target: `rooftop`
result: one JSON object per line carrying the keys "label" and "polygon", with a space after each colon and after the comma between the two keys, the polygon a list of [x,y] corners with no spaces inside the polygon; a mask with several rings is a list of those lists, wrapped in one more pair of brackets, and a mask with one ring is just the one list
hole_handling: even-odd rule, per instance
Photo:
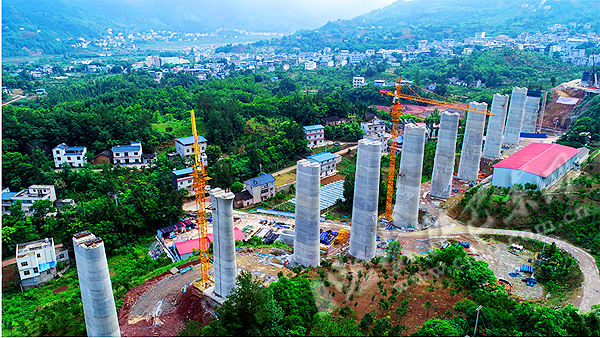
{"label": "rooftop", "polygon": [[315,125],[305,126],[302,128],[306,131],[311,131],[320,129],[324,129],[324,126],[323,126],[319,124]]}
{"label": "rooftop", "polygon": [[114,152],[133,151],[141,151],[141,143],[132,143],[129,145],[123,145],[112,147],[113,154]]}
{"label": "rooftop", "polygon": [[243,182],[245,183],[249,183],[252,187],[267,184],[275,181],[274,177],[270,174],[266,174],[264,173],[259,176],[245,181]]}
{"label": "rooftop", "polygon": [[17,245],[17,250],[19,254],[27,253],[31,250],[40,249],[38,248],[48,247],[53,245],[53,238],[44,238],[46,239],[35,240],[37,241],[32,241],[20,244]]}
{"label": "rooftop", "polygon": [[177,176],[186,175],[191,175],[191,174],[193,171],[193,167],[188,167],[186,168],[177,170],[173,170],[173,174]]}
{"label": "rooftop", "polygon": [[308,160],[315,162],[322,163],[326,161],[335,159],[338,156],[328,152],[324,152],[317,154],[307,157]]}
{"label": "rooftop", "polygon": [[570,147],[557,144],[539,143],[532,143],[505,159],[494,165],[493,168],[503,168],[520,170],[534,174],[543,177],[547,177],[558,168],[578,153],[577,149]]}
{"label": "rooftop", "polygon": [[[189,136],[189,137],[178,138],[174,140],[184,145],[185,146],[194,144],[193,143],[194,138],[193,136]],[[202,136],[198,136],[198,143],[205,143],[208,141]]]}

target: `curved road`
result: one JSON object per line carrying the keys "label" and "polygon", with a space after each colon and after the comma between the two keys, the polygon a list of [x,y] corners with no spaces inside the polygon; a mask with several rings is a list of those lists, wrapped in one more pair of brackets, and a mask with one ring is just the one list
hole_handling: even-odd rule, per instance
{"label": "curved road", "polygon": [[584,277],[583,286],[583,294],[579,308],[584,312],[589,312],[592,306],[600,303],[600,275],[594,257],[584,250],[580,248],[561,240],[538,234],[528,232],[511,230],[472,227],[463,225],[456,225],[454,220],[454,225],[444,227],[406,233],[395,231],[380,230],[381,233],[399,237],[415,237],[446,236],[456,234],[496,234],[530,238],[550,244],[550,243],[555,242],[558,248],[563,249],[577,259],[579,263]]}

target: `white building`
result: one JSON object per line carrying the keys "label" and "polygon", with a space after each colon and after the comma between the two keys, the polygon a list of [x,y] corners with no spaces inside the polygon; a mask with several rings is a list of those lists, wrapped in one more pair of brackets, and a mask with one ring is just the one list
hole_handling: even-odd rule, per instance
{"label": "white building", "polygon": [[305,70],[310,70],[310,71],[318,69],[317,68],[317,63],[313,61],[306,61],[305,64]]}
{"label": "white building", "polygon": [[365,78],[363,77],[353,77],[353,87],[358,87],[364,84],[365,82]]}
{"label": "white building", "polygon": [[323,145],[324,141],[324,126],[323,126],[319,124],[315,125],[312,125],[303,127],[306,137],[308,141],[308,147],[311,148]]}
{"label": "white building", "polygon": [[22,210],[28,215],[32,214],[31,207],[37,200],[49,200],[54,203],[56,199],[55,189],[53,185],[31,185],[31,186],[18,192],[11,192],[6,188],[3,189],[2,196],[2,213],[10,213],[10,205],[15,201],[21,201],[22,205]]}
{"label": "white building", "polygon": [[[46,283],[54,278],[57,272],[56,266],[57,262],[56,251],[52,237],[16,245],[16,258],[22,289],[28,289],[36,287]],[[59,252],[62,257],[59,261],[68,260],[68,252],[64,250]]]}
{"label": "white building", "polygon": [[[194,152],[193,140],[193,136],[186,137],[180,138],[175,139],[176,147],[176,152],[182,157],[193,156]],[[201,156],[201,160],[205,166],[207,164],[207,160],[205,152],[206,152],[207,141],[203,136],[198,136],[198,145]]]}
{"label": "white building", "polygon": [[52,152],[53,154],[55,166],[57,168],[61,168],[68,164],[74,167],[83,167],[85,162],[85,156],[87,152],[87,148],[84,146],[80,146],[68,147],[64,142],[55,147]]}
{"label": "white building", "polygon": [[244,186],[245,190],[251,194],[253,198],[252,200],[253,204],[257,204],[271,197],[275,196],[276,192],[275,179],[271,174],[263,174],[259,175],[261,176],[244,181]]}
{"label": "white building", "polygon": [[172,180],[173,184],[177,190],[182,189],[186,189],[189,191],[190,195],[194,195],[194,189],[192,185],[193,181],[192,173],[193,171],[193,167],[187,167],[187,168],[176,170],[175,168],[173,171],[173,175]]}
{"label": "white building", "polygon": [[385,132],[385,123],[377,118],[373,118],[370,122],[361,122],[360,126],[366,136],[367,135],[380,134]]}
{"label": "white building", "polygon": [[112,147],[113,159],[113,163],[116,165],[121,165],[142,164],[142,146],[140,142],[133,142],[129,145],[118,146]]}
{"label": "white building", "polygon": [[337,170],[336,169],[338,163],[341,162],[341,156],[337,155],[327,152],[324,152],[307,157],[306,159],[310,161],[315,162],[320,164],[320,177],[322,178],[330,176],[336,174]]}

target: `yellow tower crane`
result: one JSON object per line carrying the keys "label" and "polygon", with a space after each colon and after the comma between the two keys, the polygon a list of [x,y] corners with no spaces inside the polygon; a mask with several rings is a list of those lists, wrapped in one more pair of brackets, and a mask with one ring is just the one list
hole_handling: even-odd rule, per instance
{"label": "yellow tower crane", "polygon": [[383,95],[393,96],[393,103],[391,108],[392,128],[392,138],[391,142],[387,192],[386,203],[386,210],[384,216],[388,222],[392,222],[392,200],[394,188],[394,183],[396,152],[399,120],[401,115],[402,107],[399,99],[405,99],[437,105],[469,111],[494,116],[489,111],[489,110],[471,107],[467,104],[463,104],[445,101],[430,99],[419,96],[415,93],[416,96],[402,94],[401,89],[402,85],[407,85],[411,82],[403,82],[403,78],[398,78],[396,89],[394,92],[382,89],[379,91]]}
{"label": "yellow tower crane", "polygon": [[207,234],[207,224],[205,204],[205,193],[208,181],[211,178],[207,175],[205,167],[202,162],[198,144],[198,136],[196,127],[194,110],[191,110],[191,120],[193,136],[194,156],[194,165],[192,174],[193,180],[192,186],[195,192],[196,210],[196,223],[198,231],[201,277],[194,285],[202,291],[213,285],[213,281],[210,277],[209,248],[210,244]]}

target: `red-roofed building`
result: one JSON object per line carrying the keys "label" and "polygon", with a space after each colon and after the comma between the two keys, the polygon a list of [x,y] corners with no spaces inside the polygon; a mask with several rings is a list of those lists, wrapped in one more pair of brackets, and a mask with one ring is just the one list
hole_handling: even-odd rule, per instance
{"label": "red-roofed building", "polygon": [[572,168],[577,160],[578,149],[557,144],[541,143],[532,143],[493,166],[492,186],[505,187],[510,187],[516,184],[524,185],[528,183],[537,185],[538,189],[548,188],[555,183]]}

